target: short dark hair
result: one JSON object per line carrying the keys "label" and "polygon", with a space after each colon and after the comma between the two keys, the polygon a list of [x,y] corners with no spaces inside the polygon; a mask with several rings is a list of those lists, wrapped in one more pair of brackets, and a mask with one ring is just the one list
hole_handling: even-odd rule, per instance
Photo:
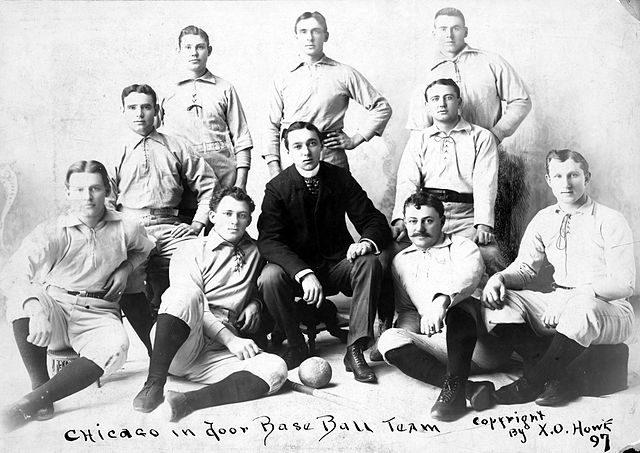
{"label": "short dark hair", "polygon": [[210,42],[208,34],[202,29],[198,27],[193,25],[189,25],[184,28],[180,31],[178,39],[179,47],[181,46],[181,41],[183,36],[188,35],[192,35],[201,36],[205,41],[208,47],[210,46]]}
{"label": "short dark hair", "polygon": [[318,11],[310,12],[307,11],[301,14],[296,20],[294,27],[294,33],[297,33],[297,25],[300,21],[312,18],[316,19],[323,28],[325,33],[329,32],[328,31],[326,20],[324,16]]}
{"label": "short dark hair", "polygon": [[440,16],[452,16],[461,18],[462,22],[466,27],[466,23],[465,18],[463,14],[459,9],[451,7],[445,7],[436,12],[435,16],[434,17],[434,21]]}
{"label": "short dark hair", "polygon": [[101,176],[107,195],[111,194],[111,185],[107,170],[101,162],[93,160],[80,160],[70,165],[67,171],[65,179],[65,185],[68,189],[69,185],[70,176],[75,173],[93,173],[98,174]]}
{"label": "short dark hair", "polygon": [[546,174],[549,175],[549,164],[551,160],[555,159],[561,162],[571,159],[578,163],[586,176],[590,175],[589,169],[589,165],[586,159],[578,152],[568,149],[562,149],[558,150],[552,149],[547,155],[545,161],[545,166]]}
{"label": "short dark hair", "polygon": [[431,193],[428,193],[426,189],[422,188],[416,188],[417,190],[406,199],[403,206],[403,216],[406,212],[407,207],[413,206],[417,209],[419,209],[423,206],[433,207],[439,215],[443,223],[445,218],[444,211],[444,206],[441,200]]}
{"label": "short dark hair", "polygon": [[288,138],[289,133],[296,130],[300,130],[305,129],[316,133],[317,137],[321,142],[321,134],[318,128],[313,124],[309,122],[299,121],[295,121],[297,122],[292,123],[289,127],[282,132],[282,137],[284,141],[285,147],[288,151],[289,147],[289,143]]}
{"label": "short dark hair", "polygon": [[215,190],[210,202],[209,206],[211,211],[216,211],[221,201],[224,197],[229,196],[233,198],[238,201],[244,202],[248,205],[250,213],[254,212],[255,208],[255,204],[251,197],[247,193],[244,189],[238,187],[232,186],[223,186]]}
{"label": "short dark hair", "polygon": [[428,103],[427,93],[430,88],[436,85],[442,85],[449,86],[453,87],[459,99],[461,97],[461,93],[459,87],[455,81],[449,78],[440,78],[442,79],[437,79],[428,84],[424,92],[424,96]]}
{"label": "short dark hair", "polygon": [[154,106],[157,104],[157,97],[156,93],[150,85],[144,84],[133,84],[126,87],[122,90],[121,97],[122,104],[124,107],[124,100],[129,94],[133,92],[145,94],[150,95],[152,98]]}

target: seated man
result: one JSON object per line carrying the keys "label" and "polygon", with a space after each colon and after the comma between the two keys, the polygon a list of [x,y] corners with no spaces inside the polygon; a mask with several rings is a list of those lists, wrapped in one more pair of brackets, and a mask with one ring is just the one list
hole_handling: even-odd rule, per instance
{"label": "seated man", "polygon": [[[516,404],[535,400],[537,404],[551,406],[564,404],[578,397],[583,391],[577,383],[575,368],[591,345],[617,345],[604,347],[603,355],[615,354],[631,333],[634,315],[628,299],[634,292],[635,268],[632,233],[627,222],[621,214],[594,201],[585,192],[591,177],[587,160],[577,152],[565,149],[549,152],[546,159],[546,181],[557,200],[556,204],[540,210],[529,224],[522,240],[516,261],[504,270],[491,277],[485,286],[482,297],[487,323],[496,325],[493,331],[496,335],[519,343],[525,351],[521,354],[528,362],[523,377],[495,392],[498,404]],[[546,259],[554,268],[554,291],[547,293],[521,289],[535,277]],[[551,337],[550,346],[538,359],[528,352],[540,337]],[[626,387],[626,370],[622,385],[612,391]]]}
{"label": "seated man", "polygon": [[[121,303],[123,311],[151,354],[149,332],[153,322],[144,291],[145,273],[152,293],[151,307],[157,312],[162,295],[169,285],[169,261],[178,244],[196,237],[207,222],[209,203],[216,181],[213,171],[201,158],[191,155],[185,142],[155,131],[154,123],[158,108],[156,94],[150,86],[134,84],[124,88],[121,95],[123,115],[129,129],[124,139],[124,144],[115,157],[113,172],[114,194],[113,198],[118,211],[143,223],[148,233],[156,242],[156,247],[145,266],[136,269],[130,279]],[[178,206],[181,202],[185,186],[198,194],[198,209],[191,224],[182,223],[178,217]]]}
{"label": "seated man", "polygon": [[[284,133],[284,143],[294,163],[267,183],[258,225],[259,235],[258,244],[261,254],[268,262],[259,279],[259,287],[265,303],[274,319],[283,330],[288,342],[288,349],[284,357],[289,369],[296,368],[309,354],[295,315],[294,296],[302,296],[304,303],[320,306],[325,296],[341,292],[352,297],[347,351],[344,360],[347,371],[353,371],[357,381],[376,382],[376,375],[363,358],[362,350],[372,346],[373,322],[380,291],[382,268],[376,255],[390,241],[390,232],[385,216],[377,210],[348,170],[320,161],[322,143],[318,129],[312,123],[294,122]],[[346,213],[362,238],[355,244],[346,227]]]}
{"label": "seated man", "polygon": [[397,254],[392,265],[396,307],[398,312],[397,327],[385,331],[380,337],[378,346],[386,361],[412,377],[443,389],[431,412],[432,417],[445,421],[455,420],[466,412],[465,392],[469,397],[475,410],[485,410],[491,403],[492,383],[466,381],[470,373],[494,369],[508,360],[511,352],[501,347],[494,338],[486,334],[480,313],[481,305],[475,295],[484,270],[484,265],[477,246],[470,240],[460,236],[442,233],[445,208],[438,198],[422,189],[407,198],[403,208],[403,223],[412,245]]}
{"label": "seated man", "polygon": [[254,240],[246,232],[255,206],[252,200],[240,187],[225,187],[215,192],[211,201],[209,217],[214,226],[208,236],[185,243],[176,251],[170,265],[170,286],[163,296],[157,320],[154,347],[147,380],[133,402],[134,409],[143,412],[151,412],[164,400],[163,391],[168,373],[208,385],[200,390],[183,393],[167,391],[167,401],[171,408],[171,421],[177,421],[198,409],[255,399],[278,391],[288,377],[285,362],[278,356],[261,352],[255,342],[244,337],[256,331],[260,322],[261,303],[257,296],[256,281],[263,263]]}
{"label": "seated man", "polygon": [[[6,275],[2,278],[9,300],[7,307],[7,319],[12,322],[16,343],[30,378],[33,391],[2,412],[2,423],[8,431],[34,419],[43,420],[53,417],[53,403],[85,388],[102,376],[119,369],[126,360],[129,342],[121,321],[118,301],[124,290],[129,274],[146,259],[153,246],[141,225],[123,219],[120,214],[105,208],[105,198],[111,191],[107,171],[101,163],[91,160],[76,162],[68,168],[65,181],[71,208],[68,214],[42,224],[26,237],[22,245],[6,265]],[[72,348],[79,354],[79,358],[71,362],[50,379],[47,370],[47,347],[54,350]]]}
{"label": "seated man", "polygon": [[[498,167],[497,144],[494,136],[490,131],[466,121],[458,112],[462,102],[458,85],[451,79],[437,79],[428,85],[424,93],[434,124],[418,134],[412,135],[404,150],[398,170],[395,204],[392,219],[393,235],[398,243],[406,238],[402,217],[402,209],[405,199],[420,186],[444,202],[446,223],[443,231],[451,234],[462,235],[478,243],[489,274],[504,268],[493,234]],[[400,249],[409,245],[405,239],[404,244],[395,246]]]}

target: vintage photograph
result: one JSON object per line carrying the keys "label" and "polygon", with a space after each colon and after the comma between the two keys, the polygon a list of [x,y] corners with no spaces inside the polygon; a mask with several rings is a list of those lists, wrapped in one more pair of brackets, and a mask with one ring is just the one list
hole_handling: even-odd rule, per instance
{"label": "vintage photograph", "polygon": [[0,3],[0,387],[0,452],[132,451],[583,452],[640,452],[640,274],[640,177],[640,0],[365,1],[219,0],[210,1],[22,1]]}

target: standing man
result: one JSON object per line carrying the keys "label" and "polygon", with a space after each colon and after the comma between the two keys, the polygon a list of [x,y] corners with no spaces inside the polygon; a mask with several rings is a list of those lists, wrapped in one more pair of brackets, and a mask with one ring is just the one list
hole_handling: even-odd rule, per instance
{"label": "standing man", "polygon": [[171,286],[164,295],[157,320],[154,347],[147,380],[133,402],[134,409],[143,412],[152,412],[164,399],[163,391],[168,373],[207,385],[200,390],[183,393],[167,391],[167,401],[171,409],[171,421],[177,421],[194,411],[202,408],[250,400],[277,392],[287,379],[287,370],[284,361],[278,356],[262,352],[253,340],[247,337],[258,329],[263,305],[257,297],[256,282],[263,264],[255,241],[246,233],[255,204],[242,188],[226,187],[217,191],[211,200],[210,219],[214,227],[207,236],[182,244],[171,261]]}
{"label": "standing man", "polygon": [[498,161],[496,140],[488,130],[470,123],[458,114],[460,105],[463,104],[457,84],[452,79],[438,79],[428,85],[425,94],[434,123],[425,130],[410,137],[402,156],[397,177],[396,198],[392,219],[392,230],[397,242],[405,241],[399,248],[409,245],[403,218],[403,206],[408,196],[414,192],[416,187],[423,188],[444,202],[446,222],[444,228],[445,233],[465,236],[479,245],[490,274],[504,268],[494,237],[494,206],[497,188]]}
{"label": "standing man", "polygon": [[[119,301],[132,270],[142,264],[153,247],[142,226],[105,207],[105,198],[109,195],[110,185],[107,170],[99,161],[77,161],[70,166],[65,177],[66,194],[71,206],[69,213],[39,226],[25,238],[20,248],[7,263],[2,280],[6,294],[10,296],[7,306],[7,318],[12,324],[17,346],[30,378],[33,391],[2,411],[0,423],[5,430],[12,430],[29,421],[50,419],[54,414],[54,402],[80,391],[101,377],[119,369],[126,361],[129,342],[120,315]],[[66,366],[50,379],[47,370],[47,348],[54,350],[72,348],[81,356]]]}
{"label": "standing man", "polygon": [[431,412],[431,417],[450,422],[466,413],[466,396],[476,410],[487,409],[492,403],[493,383],[466,381],[470,374],[492,370],[509,361],[510,351],[502,347],[496,338],[486,334],[481,314],[480,291],[477,287],[485,269],[477,246],[466,237],[444,233],[442,229],[445,222],[445,208],[440,200],[424,188],[406,198],[403,204],[404,224],[412,244],[395,256],[392,267],[396,307],[398,314],[397,327],[385,331],[379,339],[378,346],[386,361],[415,379],[443,389]]}
{"label": "standing man", "polygon": [[[347,371],[353,371],[356,380],[364,382],[376,382],[376,375],[364,359],[362,351],[372,345],[373,321],[380,291],[382,271],[381,264],[376,256],[391,239],[386,217],[376,209],[363,190],[348,171],[320,160],[322,145],[319,130],[311,123],[295,122],[283,133],[285,145],[294,163],[267,184],[258,225],[259,236],[258,243],[261,254],[268,262],[259,279],[259,287],[271,315],[284,331],[289,345],[284,357],[289,369],[296,368],[309,354],[295,315],[294,296],[302,296],[302,303],[320,305],[324,296],[340,292],[352,297],[347,351],[344,360]],[[355,244],[345,223],[346,213],[362,238]]]}
{"label": "standing man", "polygon": [[[169,285],[169,261],[178,244],[198,235],[208,220],[209,203],[216,181],[213,172],[203,159],[190,153],[183,141],[156,131],[154,123],[158,108],[155,91],[149,86],[135,84],[124,88],[121,95],[123,114],[129,130],[124,139],[124,144],[115,158],[116,163],[112,173],[114,188],[113,198],[118,211],[143,223],[148,233],[156,242],[156,247],[145,266],[140,267],[130,279],[121,303],[124,312],[150,352],[150,342],[148,335],[152,322],[149,311],[143,308],[148,304],[144,291],[145,273],[153,294],[151,306],[157,313],[162,294]],[[183,223],[178,216],[178,206],[182,200],[185,185],[198,195],[198,209],[191,223]]]}
{"label": "standing man", "polygon": [[[163,94],[160,106],[161,131],[186,139],[189,144],[189,151],[192,155],[202,157],[210,165],[222,186],[235,185],[242,188],[246,188],[251,159],[252,140],[243,108],[235,88],[227,81],[211,73],[207,68],[207,62],[212,52],[208,34],[200,28],[190,25],[180,31],[178,39],[178,52],[181,62],[181,72]],[[179,209],[189,222],[197,211],[197,202],[195,194],[187,190]]]}
{"label": "standing man", "polygon": [[[321,132],[323,151],[322,160],[344,168],[349,168],[345,150],[353,149],[376,135],[381,135],[392,113],[391,108],[386,99],[357,71],[326,56],[323,49],[324,44],[329,38],[326,20],[322,14],[316,11],[304,13],[297,18],[294,28],[296,40],[299,46],[299,62],[274,80],[269,111],[269,122],[267,130],[267,146],[263,155],[272,177],[282,171],[280,156],[281,132],[288,128],[293,122],[302,121],[313,123]],[[367,122],[360,125],[356,133],[350,136],[343,132],[345,115],[350,99],[355,100],[369,112]]]}
{"label": "standing man", "polygon": [[[482,297],[487,323],[496,325],[492,332],[508,341],[514,339],[528,349],[537,342],[539,337],[551,337],[550,346],[532,366],[525,368],[523,377],[497,391],[496,397],[498,404],[516,404],[534,401],[539,405],[558,406],[577,398],[583,390],[577,382],[576,364],[591,345],[601,345],[602,358],[619,354],[618,349],[626,350],[623,376],[615,384],[618,388],[609,388],[609,393],[626,387],[626,363],[629,349],[622,343],[631,335],[634,318],[633,308],[627,299],[634,293],[635,269],[632,232],[625,218],[619,213],[591,199],[586,192],[591,176],[588,163],[580,153],[564,149],[549,152],[546,159],[546,181],[557,200],[556,204],[540,210],[527,227],[516,261],[504,270],[491,277],[485,286]],[[521,289],[535,277],[545,262],[545,257],[554,269],[554,291],[547,293]],[[522,356],[527,360],[529,354],[525,351]]]}
{"label": "standing man", "polygon": [[[498,143],[512,135],[525,118],[531,109],[531,101],[523,82],[513,68],[499,55],[470,47],[465,41],[468,32],[462,12],[454,8],[444,8],[435,13],[433,34],[436,40],[436,50],[432,66],[412,99],[407,125],[407,129],[420,131],[430,126],[433,122],[433,118],[425,98],[425,86],[433,80],[447,78],[453,79],[460,88],[462,101],[460,114],[469,122],[490,130]],[[507,108],[503,111],[502,106],[503,101]]]}

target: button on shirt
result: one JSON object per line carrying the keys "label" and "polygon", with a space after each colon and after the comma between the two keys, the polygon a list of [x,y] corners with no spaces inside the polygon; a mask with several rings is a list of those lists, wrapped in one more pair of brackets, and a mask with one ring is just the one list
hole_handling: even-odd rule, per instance
{"label": "button on shirt", "polygon": [[618,295],[615,299],[623,299],[632,295],[635,284],[635,267],[632,232],[625,218],[618,212],[588,198],[584,204],[571,214],[564,212],[559,205],[550,206],[539,211],[527,227],[521,243],[517,259],[500,274],[504,277],[506,286],[520,288],[535,277],[543,264],[545,256],[554,269],[554,279],[557,284],[567,287],[591,286],[597,294],[605,293]]}
{"label": "button on shirt", "polygon": [[169,87],[165,96],[161,101],[162,123],[162,131],[185,139],[196,147],[192,148],[211,165],[208,155],[214,153],[220,158],[226,158],[235,167],[250,167],[251,159],[252,140],[243,108],[235,88],[227,81],[213,74],[207,70],[203,75],[195,79],[188,77],[181,78]]}
{"label": "button on shirt", "polygon": [[[490,130],[501,141],[514,133],[531,109],[531,102],[524,83],[514,69],[499,55],[467,46],[451,60],[437,51],[434,60],[434,64],[430,69],[423,84],[416,90],[412,98],[407,126],[411,130],[422,130],[431,125],[433,121],[427,108],[424,91],[427,85],[436,79],[445,78],[453,79],[460,87],[462,100],[461,114],[468,121]],[[502,102],[506,102],[506,109],[503,113]]]}
{"label": "button on shirt", "polygon": [[269,118],[266,149],[263,155],[267,163],[280,159],[280,132],[296,121],[312,122],[319,130],[324,132],[342,130],[344,126],[344,117],[349,103],[349,99],[353,99],[369,111],[366,122],[357,129],[367,142],[375,135],[381,135],[392,113],[391,108],[387,100],[370,84],[368,80],[352,67],[342,64],[324,55],[320,60],[311,64],[299,63],[293,69],[274,80],[269,109]]}
{"label": "button on shirt", "polygon": [[45,288],[50,285],[73,291],[101,292],[105,290],[106,281],[116,268],[127,259],[134,268],[142,264],[154,246],[140,223],[125,219],[118,213],[107,209],[103,219],[93,228],[88,227],[72,214],[61,216],[56,220],[42,224],[26,237],[20,247],[7,263],[2,281],[10,293],[9,303],[23,304],[26,299],[34,295],[33,285],[40,285]]}
{"label": "button on shirt", "polygon": [[241,249],[244,256],[244,264],[238,268],[235,247],[212,230],[208,236],[183,243],[175,252],[170,263],[170,287],[179,287],[192,288],[194,285],[205,294],[208,306],[204,309],[204,331],[214,336],[225,327],[225,323],[233,323],[251,300],[257,300],[257,279],[263,264],[255,241],[246,233],[236,246]]}
{"label": "button on shirt", "polygon": [[478,285],[484,272],[484,264],[478,248],[473,241],[460,236],[444,234],[443,242],[425,250],[417,248],[414,244],[397,254],[393,261],[392,268],[392,275],[394,284],[396,307],[399,313],[416,310],[421,314],[438,294],[449,296],[453,305],[473,295],[479,297]]}
{"label": "button on shirt", "polygon": [[433,125],[421,133],[412,135],[407,143],[400,162],[397,177],[396,197],[392,220],[402,219],[404,201],[419,187],[424,187],[453,190],[462,193],[474,193],[474,225],[482,224],[494,227],[494,206],[497,190],[497,175],[498,169],[497,146],[495,139],[491,133],[485,129],[471,124],[461,117],[456,126],[447,134]]}
{"label": "button on shirt", "polygon": [[211,168],[200,158],[190,155],[184,143],[173,137],[154,131],[145,137],[130,131],[128,138],[119,155],[114,172],[114,181],[115,189],[112,197],[117,197],[117,208],[141,209],[148,208],[160,209],[165,208],[176,208],[182,199],[183,183],[198,194],[198,205],[194,220],[207,224],[209,204],[217,180]]}

